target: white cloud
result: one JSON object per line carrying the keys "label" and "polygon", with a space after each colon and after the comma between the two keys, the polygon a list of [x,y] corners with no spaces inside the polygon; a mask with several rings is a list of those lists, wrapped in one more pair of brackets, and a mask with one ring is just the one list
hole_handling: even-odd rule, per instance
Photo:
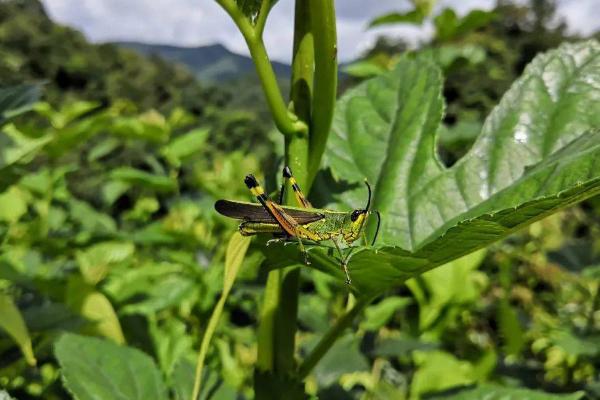
{"label": "white cloud", "polygon": [[[212,0],[42,0],[52,18],[62,23],[73,26],[84,32],[89,39],[97,42],[122,40],[190,46],[206,45],[218,42],[237,53],[248,54],[243,38],[225,12]],[[401,36],[414,43],[430,35],[431,27],[417,28],[409,26],[386,27],[365,31],[369,20],[384,13],[408,8],[408,1],[388,0],[338,0],[336,4],[338,21],[338,52],[340,60],[344,61],[354,58],[371,45],[378,35]],[[265,33],[265,42],[272,58],[281,61],[290,61],[293,32],[293,0],[280,0],[272,10]],[[583,34],[589,34],[600,27],[600,9],[597,5],[597,0],[562,0],[559,5],[559,12],[574,30]],[[492,8],[496,0],[440,0],[437,9],[450,6],[461,15],[473,8]]]}

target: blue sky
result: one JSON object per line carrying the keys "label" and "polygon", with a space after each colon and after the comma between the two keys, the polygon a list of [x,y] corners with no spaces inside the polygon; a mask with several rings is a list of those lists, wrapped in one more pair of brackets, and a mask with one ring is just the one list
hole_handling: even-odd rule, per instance
{"label": "blue sky", "polygon": [[[247,54],[243,39],[225,13],[213,0],[43,0],[50,15],[56,21],[73,26],[84,32],[89,39],[96,42],[126,40],[187,46],[194,46],[221,43],[234,52]],[[414,43],[428,36],[431,31],[430,25],[420,29],[407,26],[366,30],[366,25],[370,19],[385,12],[409,9],[409,0],[336,0],[338,32],[338,50],[340,60],[346,61],[354,58],[371,45],[377,36],[383,33],[393,36],[401,35]],[[293,0],[279,0],[271,13],[265,35],[265,40],[271,58],[286,62],[290,59],[292,38]],[[586,35],[600,28],[600,0],[559,0],[559,15],[566,20],[571,31]],[[450,6],[462,15],[474,8],[490,9],[495,4],[495,0],[438,0],[437,9]]]}

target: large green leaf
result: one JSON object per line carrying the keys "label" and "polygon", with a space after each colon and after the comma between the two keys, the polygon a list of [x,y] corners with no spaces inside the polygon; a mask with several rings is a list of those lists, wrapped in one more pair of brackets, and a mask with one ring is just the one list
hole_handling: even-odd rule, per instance
{"label": "large green leaf", "polygon": [[[486,120],[479,138],[466,156],[450,168],[445,168],[437,158],[435,143],[444,107],[441,95],[441,78],[437,67],[424,61],[402,59],[394,71],[370,80],[349,91],[338,103],[333,127],[324,160],[336,179],[350,184],[352,189],[334,198],[339,202],[332,207],[348,209],[365,207],[366,192],[361,183],[366,176],[375,186],[373,208],[382,211],[379,249],[364,248],[354,253],[349,266],[355,290],[367,292],[380,290],[478,249],[562,208],[600,192],[600,45],[595,40],[581,43],[563,45],[558,49],[537,57],[526,69]],[[341,277],[339,263],[319,248],[312,250],[313,266]],[[368,234],[374,234],[372,223]]]}
{"label": "large green leaf", "polygon": [[160,373],[152,359],[147,355],[136,349],[120,346],[105,340],[72,334],[64,334],[56,343],[55,352],[62,369],[63,382],[77,400],[141,400],[154,399],[159,400],[168,398],[165,386]]}
{"label": "large green leaf", "polygon": [[476,388],[463,390],[455,394],[450,395],[446,394],[438,396],[431,397],[431,399],[458,400],[478,400],[482,399],[491,400],[577,400],[584,397],[584,392],[577,392],[570,394],[554,394],[522,388],[503,387],[496,385],[486,384]]}

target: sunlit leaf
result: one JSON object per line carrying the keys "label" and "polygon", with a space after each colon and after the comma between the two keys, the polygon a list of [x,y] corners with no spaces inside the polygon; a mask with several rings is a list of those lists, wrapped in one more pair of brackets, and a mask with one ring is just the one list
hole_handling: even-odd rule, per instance
{"label": "sunlit leaf", "polygon": [[5,294],[0,293],[0,329],[4,330],[18,345],[26,360],[29,365],[36,365],[36,360],[33,352],[31,339],[21,313],[12,300],[12,298]]}
{"label": "sunlit leaf", "polygon": [[72,334],[63,334],[55,346],[55,353],[60,365],[64,384],[71,394],[79,400],[168,400],[167,392],[160,373],[152,359],[147,355],[136,349],[118,345],[106,340]]}
{"label": "sunlit leaf", "polygon": [[365,357],[360,351],[359,346],[359,341],[357,337],[353,335],[346,335],[338,340],[326,354],[316,367],[314,373],[321,386],[325,387],[333,383],[343,374],[368,370],[369,366]]}
{"label": "sunlit leaf", "polygon": [[3,193],[0,193],[0,221],[4,221],[10,223],[16,223],[27,211],[28,198],[27,193],[15,186],[13,186]]}
{"label": "sunlit leaf", "polygon": [[436,392],[473,383],[476,375],[472,364],[466,361],[460,360],[448,353],[439,351],[417,353],[415,357],[418,368],[413,377],[411,385],[411,398],[420,398],[423,394]]}
{"label": "sunlit leaf", "polygon": [[78,277],[74,276],[69,279],[66,291],[66,297],[65,302],[70,308],[76,312],[90,323],[89,332],[103,336],[111,339],[117,343],[125,343],[125,338],[119,321],[115,311],[110,301],[105,295],[98,291]]}
{"label": "sunlit leaf", "polygon": [[435,322],[443,311],[450,305],[460,305],[474,301],[478,298],[480,290],[473,278],[472,272],[479,267],[485,256],[485,250],[480,250],[427,272],[420,276],[418,280],[412,279],[406,283],[413,293],[419,304],[419,325],[422,330],[431,329],[431,324]]}

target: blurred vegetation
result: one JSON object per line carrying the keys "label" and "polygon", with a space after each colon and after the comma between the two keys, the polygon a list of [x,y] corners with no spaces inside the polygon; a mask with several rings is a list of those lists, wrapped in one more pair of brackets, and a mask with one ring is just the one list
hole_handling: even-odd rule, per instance
{"label": "blurred vegetation", "polygon": [[[154,369],[164,377],[173,399],[190,398],[196,351],[222,287],[225,246],[236,224],[216,216],[212,206],[217,198],[250,199],[240,177],[249,172],[279,171],[281,145],[265,140],[272,125],[256,106],[260,100],[255,83],[236,83],[240,96],[223,88],[203,87],[185,69],[112,46],[89,44],[79,32],[51,23],[37,0],[0,1],[0,101],[3,125],[0,141],[0,398],[8,394],[17,399],[70,399],[62,383],[55,353],[55,341],[64,332],[98,336],[142,350],[153,360],[128,352],[127,361],[144,368],[137,378],[152,380]],[[322,399],[482,398],[480,393],[456,390],[480,383],[501,397],[503,388],[524,388],[516,398],[555,398],[537,391],[560,393],[584,392],[588,399],[600,399],[600,200],[596,198],[537,223],[504,242],[434,270],[383,297],[366,309],[364,317],[332,348],[307,381],[307,390]],[[467,151],[487,114],[535,54],[572,39],[555,19],[553,2],[534,0],[527,6],[502,1],[491,13],[478,14],[479,22],[466,24],[449,9],[435,16],[436,36],[411,54],[436,60],[445,73],[446,119],[439,146],[445,162],[451,164]],[[252,396],[252,373],[256,358],[256,321],[265,275],[261,242],[253,241],[231,293],[207,359],[205,400]],[[346,308],[343,282],[303,267],[298,340],[305,353]],[[406,45],[382,39],[363,59],[349,67],[349,86],[392,67]],[[61,341],[56,345],[56,354],[75,354],[72,350]],[[74,364],[61,357],[65,370]],[[117,350],[106,343],[107,354]],[[266,180],[275,188],[273,175]]]}

